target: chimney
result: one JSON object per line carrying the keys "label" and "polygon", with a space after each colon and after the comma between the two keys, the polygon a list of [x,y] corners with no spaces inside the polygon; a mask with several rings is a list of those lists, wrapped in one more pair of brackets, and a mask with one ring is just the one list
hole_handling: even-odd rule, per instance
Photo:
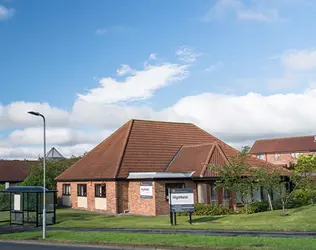
{"label": "chimney", "polygon": [[314,142],[316,142],[316,135],[314,135]]}

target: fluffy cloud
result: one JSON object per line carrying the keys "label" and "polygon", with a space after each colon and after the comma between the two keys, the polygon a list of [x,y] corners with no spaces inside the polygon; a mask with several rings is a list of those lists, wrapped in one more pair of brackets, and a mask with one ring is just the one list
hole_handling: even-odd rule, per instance
{"label": "fluffy cloud", "polygon": [[316,49],[309,49],[305,50],[299,50],[291,51],[287,52],[282,55],[281,59],[283,63],[287,68],[297,70],[311,70],[316,69]]}
{"label": "fluffy cloud", "polygon": [[201,95],[191,96],[183,98],[172,107],[176,113],[182,116],[191,116],[197,123],[197,124],[228,142],[240,142],[248,140],[253,140],[264,137],[271,137],[296,134],[304,134],[313,133],[316,123],[316,116],[312,115],[312,109],[316,104],[316,89],[306,90],[303,94],[277,94],[268,96],[264,96],[256,93],[249,93],[243,96],[229,95],[223,95],[211,93],[206,93]]}
{"label": "fluffy cloud", "polygon": [[[82,131],[69,128],[49,128],[46,132],[46,140],[48,145],[56,145],[73,146],[77,144],[83,144],[96,143],[110,135],[112,131],[108,130],[101,130],[89,132]],[[31,127],[24,129],[20,130],[16,130],[11,133],[5,141],[0,141],[0,145],[8,146],[8,145],[12,146],[35,145],[39,145],[43,143],[43,129],[38,127]]]}
{"label": "fluffy cloud", "polygon": [[277,9],[270,9],[258,4],[256,5],[251,3],[246,4],[240,0],[218,0],[210,10],[206,14],[202,19],[202,21],[211,21],[211,20],[233,15],[239,20],[249,20],[261,22],[268,22],[281,20]]}
{"label": "fluffy cloud", "polygon": [[34,110],[41,113],[45,114],[48,126],[66,126],[69,122],[69,113],[64,110],[52,107],[47,103],[41,103],[19,102],[14,102],[6,106],[0,106],[0,129],[4,129],[13,127],[34,126],[42,124],[41,118],[32,116],[26,112]]}
{"label": "fluffy cloud", "polygon": [[11,8],[9,8],[9,9],[2,5],[0,5],[0,21],[3,20],[9,19],[10,18],[14,16],[15,10]]}
{"label": "fluffy cloud", "polygon": [[111,104],[121,102],[132,101],[150,98],[157,89],[164,87],[173,82],[181,80],[188,75],[188,66],[184,65],[166,63],[159,65],[147,65],[143,70],[135,71],[123,81],[119,81],[113,78],[104,78],[100,80],[100,87],[92,89],[87,93],[78,95],[79,99],[89,103],[93,102],[105,104]]}
{"label": "fluffy cloud", "polygon": [[[43,155],[43,147],[17,147],[13,148],[9,147],[0,147],[0,159],[36,159]],[[68,146],[63,147],[63,146],[58,147],[58,149],[62,154],[62,155],[66,157],[77,156],[81,155],[85,152],[87,152],[91,150],[95,145],[96,144],[79,144],[70,147]]]}

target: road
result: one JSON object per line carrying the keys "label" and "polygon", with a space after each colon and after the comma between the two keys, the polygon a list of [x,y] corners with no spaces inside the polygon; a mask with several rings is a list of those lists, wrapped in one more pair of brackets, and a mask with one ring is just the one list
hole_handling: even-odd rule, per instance
{"label": "road", "polygon": [[77,246],[57,245],[47,245],[41,244],[21,243],[8,243],[0,242],[0,250],[106,250],[104,249],[110,250],[114,250],[123,249],[125,248],[111,247],[101,247],[81,246]]}

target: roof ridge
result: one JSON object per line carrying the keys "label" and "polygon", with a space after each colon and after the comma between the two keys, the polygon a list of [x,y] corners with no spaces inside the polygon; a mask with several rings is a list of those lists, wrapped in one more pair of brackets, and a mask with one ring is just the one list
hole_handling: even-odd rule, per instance
{"label": "roof ridge", "polygon": [[182,146],[186,148],[194,147],[198,147],[212,145],[216,145],[219,143],[215,142],[210,142],[212,143],[208,143],[194,144],[187,144]]}
{"label": "roof ridge", "polygon": [[125,154],[129,139],[133,128],[134,122],[136,120],[131,120],[129,126],[127,133],[127,135],[124,141],[124,144],[123,149],[121,155],[119,159],[119,161],[116,173],[115,174],[115,178],[117,178],[117,176],[118,176],[121,169],[122,164]]}
{"label": "roof ridge", "polygon": [[168,172],[167,171],[173,162],[179,154],[184,146],[182,144],[179,149],[168,164],[164,171],[164,172]]}
{"label": "roof ridge", "polygon": [[193,123],[189,122],[185,122],[169,121],[165,121],[153,120],[147,119],[149,120],[143,119],[132,119],[129,121],[135,121],[146,122],[161,123],[166,123],[181,124],[189,124],[193,125]]}
{"label": "roof ridge", "polygon": [[299,138],[313,137],[316,135],[305,135],[303,136],[298,136],[282,137],[275,138],[259,139],[254,142],[261,141],[276,140],[288,139]]}

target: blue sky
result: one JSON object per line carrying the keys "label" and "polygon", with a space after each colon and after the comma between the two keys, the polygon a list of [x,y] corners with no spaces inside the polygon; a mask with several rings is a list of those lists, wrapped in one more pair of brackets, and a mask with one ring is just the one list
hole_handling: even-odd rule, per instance
{"label": "blue sky", "polygon": [[184,121],[194,122],[236,147],[250,143],[257,138],[314,133],[313,127],[316,122],[309,114],[315,95],[316,43],[315,20],[316,2],[305,0],[230,0],[196,1],[182,0],[168,1],[148,0],[144,1],[62,0],[47,1],[37,0],[0,0],[0,82],[1,86],[0,97],[0,139],[0,158],[32,158],[39,154],[40,140],[33,140],[40,134],[40,121],[25,115],[26,109],[36,109],[46,113],[49,119],[49,144],[60,147],[67,154],[79,154],[89,149],[130,118],[137,118]]}

